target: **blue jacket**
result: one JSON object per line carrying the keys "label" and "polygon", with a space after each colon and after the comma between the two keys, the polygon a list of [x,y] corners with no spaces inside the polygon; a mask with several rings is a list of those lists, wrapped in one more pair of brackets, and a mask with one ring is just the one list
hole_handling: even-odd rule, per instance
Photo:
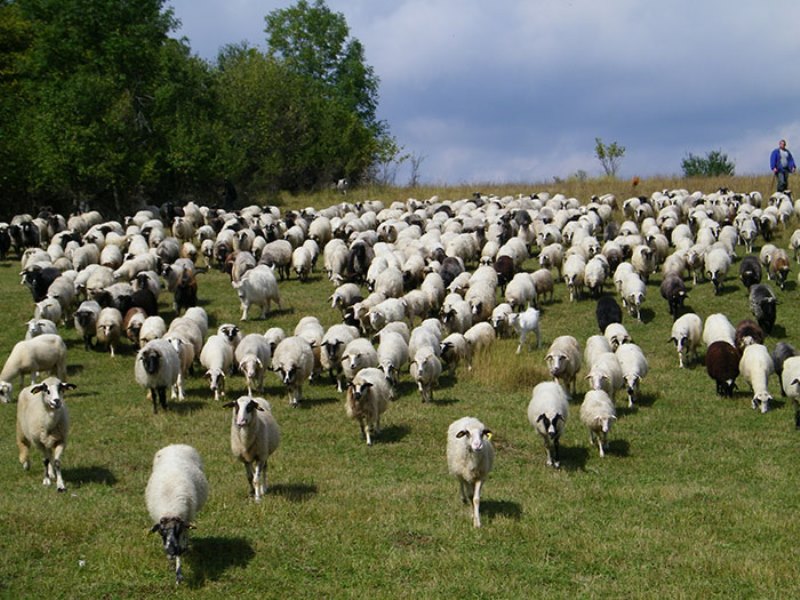
{"label": "blue jacket", "polygon": [[[779,168],[780,160],[780,150],[777,148],[772,151],[770,158],[770,170],[775,170],[773,169]],[[788,160],[787,169],[790,171],[794,171],[796,167],[792,154],[787,150],[788,156]]]}

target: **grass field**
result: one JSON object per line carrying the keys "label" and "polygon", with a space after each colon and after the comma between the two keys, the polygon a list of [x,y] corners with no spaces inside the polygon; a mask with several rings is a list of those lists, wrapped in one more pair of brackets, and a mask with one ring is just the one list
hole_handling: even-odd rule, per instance
{"label": "grass field", "polygon": [[[572,334],[582,342],[596,331],[593,300],[570,303],[563,283],[557,286],[554,303],[542,307],[542,349],[515,355],[516,340],[499,340],[473,369],[442,380],[432,403],[423,405],[407,373],[402,376],[397,399],[384,414],[382,433],[370,449],[360,439],[357,423],[346,418],[342,397],[327,376],[305,387],[305,405],[292,409],[275,375],[268,375],[266,393],[283,433],[281,446],[270,461],[270,490],[260,505],[249,499],[243,468],[229,453],[230,412],[215,403],[204,379],[194,376],[187,385],[188,399],[155,416],[133,377],[134,348],[128,346],[114,359],[101,350],[85,351],[72,326],[62,330],[68,345],[69,380],[79,387],[67,397],[73,427],[63,462],[67,493],[42,487],[39,457],[27,473],[18,465],[15,437],[16,404],[0,405],[0,598],[142,598],[164,593],[177,597],[372,598],[571,598],[798,597],[798,444],[791,404],[781,398],[777,378],[769,381],[775,408],[764,415],[752,410],[746,383],[732,400],[718,398],[702,364],[681,370],[669,334],[672,321],[655,276],[649,283],[641,324],[625,316],[624,324],[651,361],[639,406],[629,410],[621,393],[608,456],[600,459],[577,415],[586,383],[582,378],[562,442],[562,469],[546,468],[542,443],[526,420],[532,386],[547,377],[544,361],[547,346],[557,335]],[[145,509],[144,490],[155,450],[175,441],[193,444],[203,456],[210,487],[209,501],[198,517],[184,566],[185,582],[178,589]],[[478,417],[492,429],[497,452],[494,470],[482,494],[482,529],[476,530],[445,465],[445,433],[450,422],[466,414]],[[315,313],[327,327],[338,319],[325,300],[334,288],[317,272],[308,283],[281,282],[283,309],[241,325],[246,334],[278,325],[290,331],[301,316]],[[24,334],[24,323],[34,314],[30,294],[19,282],[17,260],[0,262],[0,361]],[[690,291],[687,307],[702,316],[723,311],[733,323],[751,315],[735,262],[720,296],[705,282]],[[200,275],[199,295],[215,326],[240,319],[239,303],[226,275],[213,271]],[[787,286],[779,295],[778,321],[767,347],[783,339],[800,344],[795,264]],[[769,180],[730,180],[732,189],[769,193]],[[466,190],[438,190],[441,200],[466,197]],[[228,385],[234,398],[246,389],[238,374]],[[286,199],[286,207],[313,205],[315,198]],[[171,319],[170,296],[161,296],[162,316]],[[569,192],[584,200],[599,190],[588,188]],[[387,202],[408,197],[404,189],[383,197]],[[716,181],[685,187],[713,191]],[[794,224],[775,243],[785,246]],[[656,182],[653,189],[682,183]]]}

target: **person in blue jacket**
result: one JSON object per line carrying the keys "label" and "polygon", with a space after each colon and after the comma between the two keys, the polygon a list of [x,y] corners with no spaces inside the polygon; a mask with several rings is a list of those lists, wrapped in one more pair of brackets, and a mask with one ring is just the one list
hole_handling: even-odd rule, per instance
{"label": "person in blue jacket", "polygon": [[780,140],[779,147],[773,150],[770,156],[770,167],[777,178],[777,191],[782,192],[786,191],[788,187],[788,174],[796,171],[796,167],[795,162],[791,153],[786,147],[786,140]]}

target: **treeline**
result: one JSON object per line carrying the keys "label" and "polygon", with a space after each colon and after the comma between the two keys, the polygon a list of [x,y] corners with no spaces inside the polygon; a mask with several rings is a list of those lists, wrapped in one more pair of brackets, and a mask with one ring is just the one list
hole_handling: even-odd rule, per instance
{"label": "treeline", "polygon": [[63,212],[89,206],[120,214],[140,204],[161,203],[191,195],[212,202],[232,201],[234,188],[240,200],[249,194],[320,189],[343,177],[356,184],[375,176],[379,165],[396,157],[398,149],[385,124],[376,118],[379,79],[365,62],[362,44],[350,36],[344,16],[330,11],[322,0],[304,1],[265,16],[266,52],[238,42],[222,48],[213,64],[194,56],[186,41],[172,36],[179,24],[163,0],[0,0],[0,197],[5,215],[45,204]]}

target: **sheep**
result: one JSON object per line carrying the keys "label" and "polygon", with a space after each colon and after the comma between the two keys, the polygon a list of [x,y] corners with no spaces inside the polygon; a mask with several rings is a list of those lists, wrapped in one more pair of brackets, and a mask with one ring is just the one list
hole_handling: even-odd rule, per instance
{"label": "sheep", "polygon": [[401,333],[389,330],[390,331],[381,330],[377,351],[378,361],[378,366],[384,373],[385,378],[393,385],[397,385],[399,378],[399,373],[409,360],[409,354],[408,343]]}
{"label": "sheep", "polygon": [[793,355],[786,358],[782,364],[782,371],[779,377],[781,384],[781,391],[791,400],[795,410],[795,428],[800,430],[800,356]]}
{"label": "sheep", "polygon": [[707,373],[716,383],[716,393],[721,396],[731,397],[736,386],[735,380],[740,373],[740,353],[733,344],[723,340],[713,341],[708,347],[705,356],[705,362]]}
{"label": "sheep", "polygon": [[270,367],[271,359],[271,349],[268,341],[261,334],[251,333],[244,336],[234,351],[234,357],[239,370],[245,377],[249,396],[253,396],[253,389],[263,392],[263,383],[265,371]]}
{"label": "sheep", "polygon": [[411,376],[417,384],[421,397],[423,403],[429,402],[433,402],[433,389],[438,386],[438,381],[442,371],[442,365],[440,360],[435,351],[427,347],[423,347],[416,351],[410,364],[410,372]]}
{"label": "sheep", "polygon": [[242,312],[241,321],[247,320],[250,305],[261,306],[260,318],[265,320],[267,312],[271,309],[272,300],[281,308],[281,301],[277,282],[272,268],[264,265],[259,265],[245,273],[238,282],[231,282],[236,291],[241,303]]}
{"label": "sheep", "polygon": [[141,348],[149,342],[153,340],[162,338],[167,333],[167,327],[163,318],[159,316],[147,316],[142,322],[138,336],[139,348]]}
{"label": "sheep", "polygon": [[613,423],[617,420],[615,407],[612,398],[603,390],[596,389],[587,391],[580,408],[580,420],[588,429],[590,436],[590,442],[592,446],[597,445],[600,457],[604,457],[607,449],[607,435]]}
{"label": "sheep", "polygon": [[322,368],[327,369],[331,377],[335,379],[337,384],[337,391],[343,392],[345,382],[341,375],[342,369],[342,355],[348,343],[359,336],[358,330],[353,326],[340,323],[332,326],[325,332],[320,343],[320,363]]}
{"label": "sheep", "polygon": [[534,296],[536,304],[538,304],[539,300],[547,297],[549,303],[553,303],[554,285],[553,278],[551,272],[547,269],[540,268],[532,272],[530,276],[534,283],[535,292]]}
{"label": "sheep", "polygon": [[30,469],[29,451],[31,446],[36,447],[44,456],[44,474],[43,485],[49,486],[55,478],[57,491],[61,492],[67,491],[61,472],[61,458],[66,447],[69,430],[69,417],[67,408],[64,403],[63,392],[77,388],[75,384],[67,383],[56,377],[49,377],[40,383],[24,388],[19,394],[17,410],[16,440],[19,451],[19,460],[25,470]]}
{"label": "sheep", "polygon": [[168,559],[175,562],[176,584],[183,580],[181,561],[181,557],[188,549],[188,533],[197,514],[203,507],[208,497],[208,483],[204,473],[202,460],[199,454],[193,447],[182,444],[173,444],[160,449],[154,456],[152,471],[145,490],[146,505],[149,515],[154,523],[150,531],[161,535],[164,549]]}
{"label": "sheep", "polygon": [[306,247],[302,245],[293,249],[291,263],[292,261],[292,268],[296,273],[299,280],[304,282],[307,281],[312,269],[312,255]]}
{"label": "sheep", "polygon": [[582,365],[581,353],[579,343],[573,336],[563,335],[556,338],[551,344],[545,359],[550,375],[564,388],[566,392],[574,394],[576,390],[576,376]]}
{"label": "sheep", "polygon": [[347,343],[341,356],[342,374],[346,382],[351,382],[359,370],[368,367],[378,367],[379,361],[378,355],[376,350],[368,339],[362,337],[358,337]]}
{"label": "sheep", "polygon": [[[473,322],[488,320],[496,304],[496,283],[489,281],[481,280],[471,281],[468,289],[465,294],[465,300],[469,303],[473,317]],[[490,269],[492,274],[496,275],[491,267],[479,267],[479,269],[484,268]]]}
{"label": "sheep", "polygon": [[602,294],[607,274],[608,265],[603,256],[595,256],[586,263],[584,271],[584,281],[592,297],[597,298]]}
{"label": "sheep", "polygon": [[363,299],[360,288],[357,284],[348,282],[337,287],[329,298],[331,304],[331,308],[339,309],[343,315],[348,307]]}
{"label": "sheep", "polygon": [[609,352],[613,352],[611,345],[606,337],[602,335],[591,335],[586,341],[584,351],[583,362],[587,369],[590,369],[599,355]]}
{"label": "sheep", "polygon": [[461,498],[464,503],[471,505],[473,518],[473,526],[477,528],[481,527],[480,512],[480,497],[482,486],[492,469],[494,460],[494,449],[491,441],[492,433],[481,421],[473,417],[463,417],[451,423],[448,429],[446,454],[449,473],[458,480]]}
{"label": "sheep", "polygon": [[271,327],[264,333],[264,337],[268,342],[270,346],[271,352],[273,355],[275,349],[280,342],[287,337],[285,332],[282,328],[278,327]]}
{"label": "sheep", "polygon": [[752,344],[761,344],[764,342],[765,334],[759,325],[751,319],[744,319],[737,324],[735,334],[735,344],[741,353],[745,346]]}
{"label": "sheep", "polygon": [[514,311],[510,304],[504,302],[495,306],[490,321],[496,332],[498,338],[502,338],[509,337],[513,331],[509,324],[508,318]]}
{"label": "sheep", "polygon": [[639,346],[633,343],[627,343],[620,346],[614,351],[619,361],[627,391],[629,408],[633,407],[636,401],[638,403],[640,382],[648,374],[648,363],[644,354]]}
{"label": "sheep", "polygon": [[698,354],[697,349],[701,341],[702,329],[702,320],[696,313],[686,313],[674,321],[671,331],[670,341],[675,344],[679,359],[679,368],[685,368],[690,353],[694,355],[694,359],[698,360]]}
{"label": "sheep", "polygon": [[521,313],[512,313],[508,315],[508,323],[520,336],[516,352],[518,355],[526,341],[527,335],[532,332],[536,334],[536,345],[537,349],[541,347],[540,328],[540,312],[535,308],[529,308]]}
{"label": "sheep", "polygon": [[775,281],[780,289],[784,290],[787,277],[790,270],[790,261],[787,251],[781,248],[777,248],[772,254],[768,267],[768,278]]}
{"label": "sheep", "polygon": [[540,382],[533,388],[532,396],[527,409],[528,420],[531,425],[543,439],[547,457],[546,464],[555,468],[560,468],[560,437],[565,427],[569,412],[567,392],[556,382]]}
{"label": "sheep", "polygon": [[731,257],[725,249],[717,247],[711,249],[706,256],[705,261],[705,274],[706,278],[712,281],[714,288],[715,294],[719,294],[722,288],[723,282],[731,265]]}
{"label": "sheep", "polygon": [[686,287],[680,275],[673,272],[665,274],[660,287],[660,292],[662,296],[668,303],[670,313],[673,317],[673,319],[677,319],[680,311],[683,307],[684,302],[687,295]]}
{"label": "sheep", "polygon": [[368,446],[372,446],[373,436],[380,434],[380,420],[390,401],[394,399],[391,386],[380,369],[373,367],[360,369],[353,379],[349,382],[346,395],[345,408],[347,416],[358,421],[360,427],[362,439],[365,439]]}
{"label": "sheep", "polygon": [[581,255],[573,254],[568,257],[564,263],[563,273],[563,277],[569,292],[570,303],[581,298],[584,282],[584,275],[586,263],[585,259]]}
{"label": "sheep", "polygon": [[795,348],[790,344],[786,342],[778,342],[773,350],[772,355],[775,372],[781,384],[781,394],[786,397],[786,391],[783,382],[783,369],[785,361],[789,358],[797,355],[798,354]]}
{"label": "sheep", "polygon": [[289,392],[289,399],[291,407],[298,407],[302,399],[302,383],[311,376],[314,366],[314,356],[312,348],[308,341],[299,336],[290,336],[279,342],[272,355],[272,368],[279,376]]}
{"label": "sheep", "polygon": [[762,268],[756,256],[744,256],[739,266],[739,272],[740,278],[746,289],[748,289],[752,286],[761,282],[762,276]]}
{"label": "sheep", "polygon": [[163,339],[167,341],[175,350],[179,358],[179,371],[175,384],[172,388],[171,398],[183,402],[185,395],[184,383],[188,375],[196,356],[194,345],[188,339],[177,333],[167,333]]}
{"label": "sheep", "polygon": [[152,402],[154,415],[158,412],[159,403],[165,411],[167,407],[166,394],[167,388],[171,388],[177,384],[181,369],[181,362],[177,351],[167,339],[157,339],[149,342],[137,352],[134,370],[136,382],[141,386],[147,389],[147,399]]}
{"label": "sheep", "polygon": [[180,275],[173,292],[173,308],[176,315],[197,305],[197,281],[193,271],[186,269]]}
{"label": "sheep", "polygon": [[214,399],[217,400],[225,396],[225,381],[226,375],[230,373],[234,359],[234,349],[224,336],[217,334],[213,334],[207,339],[202,348],[200,355],[200,363],[206,369],[205,376],[209,381],[209,385],[214,394]]}
{"label": "sheep", "polygon": [[445,296],[445,287],[443,279],[440,273],[432,272],[426,274],[419,288],[427,296],[430,309],[434,312],[438,310],[441,306]]}
{"label": "sheep", "polygon": [[46,319],[58,323],[62,323],[65,321],[61,304],[54,298],[47,297],[35,304],[34,318],[39,319]]}
{"label": "sheep", "polygon": [[427,325],[424,323],[414,328],[411,332],[409,340],[409,355],[412,359],[420,348],[428,348],[438,355],[442,354],[440,346],[442,338],[442,331]]}
{"label": "sheep", "polygon": [[250,493],[256,502],[260,502],[268,487],[267,479],[268,459],[279,446],[281,433],[269,402],[263,398],[246,395],[222,405],[226,408],[232,408],[230,435],[231,451],[244,465]]}
{"label": "sheep", "polygon": [[118,309],[113,307],[105,307],[99,312],[96,322],[96,337],[98,342],[105,345],[108,349],[113,358],[122,335],[122,329],[123,319],[122,315]]}
{"label": "sheep", "polygon": [[772,397],[768,390],[768,380],[770,375],[774,373],[774,364],[771,356],[763,344],[752,344],[746,346],[742,352],[739,367],[740,373],[750,385],[753,393],[752,404],[752,409],[759,409],[763,414],[768,411]]}
{"label": "sheep", "polygon": [[26,332],[25,339],[28,340],[43,334],[57,334],[58,332],[57,325],[52,321],[48,319],[35,318],[30,320],[26,324]]}
{"label": "sheep", "polygon": [[615,353],[611,352],[606,352],[594,356],[590,369],[586,376],[591,390],[603,390],[614,400],[618,390],[622,388],[625,382],[621,364]]}
{"label": "sheep", "polygon": [[531,276],[526,272],[518,272],[511,280],[505,288],[505,301],[512,306],[513,310],[518,310],[528,308],[536,302],[536,290]]}
{"label": "sheep", "polygon": [[777,308],[777,299],[774,293],[768,284],[756,284],[750,288],[749,299],[750,308],[758,323],[767,334],[771,333],[776,320]]}
{"label": "sheep", "polygon": [[636,273],[629,273],[623,278],[622,285],[622,298],[623,306],[627,307],[630,315],[635,317],[641,323],[641,305],[645,299],[646,291],[646,285],[644,280]]}
{"label": "sheep", "polygon": [[488,349],[495,340],[495,331],[489,322],[480,322],[475,324],[464,332],[464,337],[467,342],[469,349],[469,360],[468,367],[471,371],[472,366],[472,362],[475,357]]}
{"label": "sheep", "polygon": [[727,317],[727,316],[721,313],[715,313],[708,316],[705,321],[703,328],[702,339],[707,348],[713,343],[717,341],[724,341],[735,346],[735,329]]}
{"label": "sheep", "polygon": [[372,331],[376,332],[383,328],[387,323],[397,321],[403,321],[407,319],[406,308],[406,304],[399,298],[389,297],[370,308],[368,312],[369,325]]}
{"label": "sheep", "polygon": [[259,264],[274,268],[278,273],[281,280],[288,278],[291,264],[293,249],[291,243],[286,240],[275,240],[265,245],[261,253]]}
{"label": "sheep", "polygon": [[622,323],[622,311],[619,305],[613,297],[606,295],[600,297],[597,301],[595,315],[600,332],[603,334],[610,323]]}
{"label": "sheep", "polygon": [[[123,330],[127,339],[136,347],[140,348],[140,337],[141,329],[147,317],[146,311],[139,307],[132,307],[127,311],[123,317]],[[90,346],[90,338],[85,344],[87,351]],[[93,326],[92,331],[92,335],[96,334]],[[89,303],[94,301],[85,301]],[[97,320],[95,315],[94,319]],[[99,304],[98,311],[99,313]]]}
{"label": "sheep", "polygon": [[23,340],[15,344],[0,373],[0,401],[7,403],[11,400],[13,389],[13,379],[19,375],[20,381],[20,387],[24,387],[24,375],[30,372],[32,385],[35,381],[37,374],[42,371],[47,371],[62,381],[67,380],[66,359],[67,347],[62,338],[57,334],[44,334],[28,340]]}
{"label": "sheep", "polygon": [[473,316],[471,307],[467,301],[462,298],[457,294],[451,294],[446,297],[442,309],[442,321],[450,333],[454,332],[463,333],[473,325]]}

